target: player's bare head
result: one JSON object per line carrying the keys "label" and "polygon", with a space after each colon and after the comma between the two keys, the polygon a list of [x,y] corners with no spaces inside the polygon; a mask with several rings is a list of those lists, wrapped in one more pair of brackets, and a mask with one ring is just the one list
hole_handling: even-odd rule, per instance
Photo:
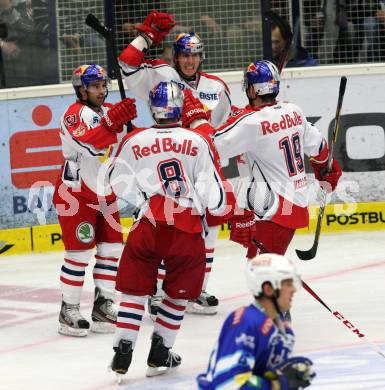
{"label": "player's bare head", "polygon": [[181,116],[184,99],[184,94],[175,82],[161,82],[151,90],[149,95],[150,109],[156,122],[159,123],[174,123],[179,121]]}
{"label": "player's bare head", "polygon": [[244,73],[243,84],[243,88],[246,92],[246,93],[251,103],[257,97],[261,97],[262,101],[274,100],[279,93],[280,83],[280,76],[277,67],[272,62],[265,60],[261,60],[250,63]]}
{"label": "player's bare head", "polygon": [[110,80],[105,69],[98,65],[94,64],[82,65],[75,69],[72,75],[72,84],[79,100],[94,107],[99,107],[103,104],[106,97],[107,97]]}
{"label": "player's bare head", "polygon": [[192,32],[188,33],[182,33],[177,36],[173,44],[173,56],[175,67],[181,77],[187,80],[194,80],[199,69],[204,59],[204,46],[202,41],[198,34]]}
{"label": "player's bare head", "polygon": [[264,298],[270,299],[274,304],[278,312],[286,311],[290,309],[291,303],[291,299],[295,291],[299,290],[301,286],[301,279],[293,262],[284,256],[269,253],[265,253],[254,258],[248,261],[246,271],[246,278],[248,286],[254,297],[258,299]]}

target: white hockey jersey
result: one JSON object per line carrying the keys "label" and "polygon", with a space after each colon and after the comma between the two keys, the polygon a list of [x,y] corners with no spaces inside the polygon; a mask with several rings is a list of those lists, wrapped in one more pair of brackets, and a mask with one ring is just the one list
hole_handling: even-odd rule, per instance
{"label": "white hockey jersey", "polygon": [[216,76],[207,74],[203,72],[199,72],[199,77],[196,86],[193,87],[183,79],[180,76],[176,70],[164,61],[159,59],[153,60],[144,60],[144,53],[133,46],[129,44],[119,57],[123,76],[128,89],[138,97],[148,102],[149,92],[160,82],[167,82],[172,81],[178,84],[181,89],[190,89],[193,95],[201,101],[207,111],[210,123],[215,127],[217,127],[226,121],[231,111],[231,106],[230,93],[228,87],[221,79]]}
{"label": "white hockey jersey", "polygon": [[319,130],[307,121],[301,110],[297,105],[287,102],[279,102],[254,109],[249,106],[232,114],[231,118],[216,132],[214,142],[221,159],[242,155],[241,157],[249,169],[250,179],[246,189],[237,193],[237,201],[246,207],[254,210],[257,218],[271,220],[281,225],[293,228],[308,226],[308,185],[305,171],[304,154],[311,156],[318,156],[325,142]]}
{"label": "white hockey jersey", "polygon": [[106,103],[101,106],[101,113],[99,114],[83,103],[77,100],[74,104],[70,105],[64,114],[61,118],[61,124],[60,135],[62,143],[62,151],[65,160],[62,173],[62,181],[67,185],[73,188],[81,188],[81,191],[90,196],[97,195],[103,196],[108,195],[110,190],[103,180],[97,180],[99,171],[103,163],[105,155],[109,146],[118,142],[124,137],[125,133],[114,133],[110,132],[103,127],[99,125],[101,118],[113,105]]}
{"label": "white hockey jersey", "polygon": [[206,207],[214,215],[221,215],[229,211],[228,202],[231,209],[234,205],[234,197],[231,191],[226,186],[215,166],[213,154],[213,145],[211,139],[194,131],[182,128],[177,124],[164,126],[157,125],[152,128],[138,129],[126,135],[120,144],[109,170],[109,182],[114,192],[119,198],[127,199],[132,192],[137,193],[138,219],[145,215],[148,219],[173,225],[181,230],[193,233],[202,231],[202,218],[205,214]]}

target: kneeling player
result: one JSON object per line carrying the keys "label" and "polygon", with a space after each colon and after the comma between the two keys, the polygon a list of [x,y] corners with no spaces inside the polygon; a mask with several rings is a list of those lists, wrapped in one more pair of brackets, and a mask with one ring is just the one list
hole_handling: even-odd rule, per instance
{"label": "kneeling player", "polygon": [[218,388],[272,390],[297,390],[309,386],[315,375],[312,369],[312,362],[304,357],[290,357],[294,346],[294,335],[289,323],[284,320],[283,313],[290,309],[293,295],[301,287],[301,281],[293,263],[285,257],[274,254],[264,254],[256,257],[247,263],[246,275],[248,286],[254,298],[253,303],[246,307],[242,307],[234,311],[226,320],[223,326],[217,343],[211,355],[207,372],[198,376],[199,389],[210,389],[214,390]]}

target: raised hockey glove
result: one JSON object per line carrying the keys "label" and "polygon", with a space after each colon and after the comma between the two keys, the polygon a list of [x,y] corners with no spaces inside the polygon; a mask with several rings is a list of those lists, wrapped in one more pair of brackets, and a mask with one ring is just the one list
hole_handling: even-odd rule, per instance
{"label": "raised hockey glove", "polygon": [[331,172],[327,172],[328,156],[328,147],[325,145],[323,149],[318,156],[312,157],[310,158],[310,162],[314,172],[316,178],[320,183],[321,188],[322,188],[328,192],[334,191],[342,174],[341,168],[338,162],[334,157],[332,160]]}
{"label": "raised hockey glove", "polygon": [[114,132],[121,132],[123,129],[123,125],[132,120],[136,118],[137,114],[135,102],[135,99],[126,98],[121,101],[117,103],[110,109],[107,112],[103,117],[101,121],[101,125],[104,125],[109,131]]}
{"label": "raised hockey glove", "polygon": [[247,247],[251,244],[252,240],[255,236],[256,231],[255,220],[254,212],[249,210],[244,210],[244,215],[234,215],[230,220],[231,225],[230,240],[238,243],[245,247]]}
{"label": "raised hockey glove", "polygon": [[152,11],[146,18],[143,23],[135,27],[140,31],[141,35],[145,38],[148,43],[149,48],[152,42],[155,45],[159,45],[163,39],[167,36],[170,31],[176,24],[173,18],[170,14],[156,11]]}
{"label": "raised hockey glove", "polygon": [[266,373],[265,376],[269,379],[278,380],[280,385],[280,390],[299,390],[305,388],[309,386],[316,375],[312,368],[312,362],[310,359],[303,357],[294,357],[287,360],[279,365],[271,372]]}
{"label": "raised hockey glove", "polygon": [[190,126],[195,120],[200,119],[208,120],[207,114],[205,110],[203,105],[199,99],[193,96],[191,90],[186,89],[184,92],[184,104],[182,112],[182,125],[186,128]]}

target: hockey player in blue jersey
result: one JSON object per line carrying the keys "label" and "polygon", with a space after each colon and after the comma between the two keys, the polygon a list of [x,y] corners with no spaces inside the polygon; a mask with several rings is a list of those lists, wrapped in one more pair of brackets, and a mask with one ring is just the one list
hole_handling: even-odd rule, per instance
{"label": "hockey player in blue jersey", "polygon": [[258,256],[248,262],[246,276],[248,285],[255,299],[253,303],[246,307],[241,307],[229,315],[223,326],[215,348],[211,354],[207,372],[197,377],[199,389],[211,390],[224,389],[234,390],[238,389],[269,390],[298,390],[309,386],[315,375],[312,369],[312,362],[304,357],[290,357],[293,350],[295,338],[289,322],[284,321],[283,313],[291,308],[294,293],[301,287],[301,280],[293,263],[285,257],[279,255],[266,253]]}

